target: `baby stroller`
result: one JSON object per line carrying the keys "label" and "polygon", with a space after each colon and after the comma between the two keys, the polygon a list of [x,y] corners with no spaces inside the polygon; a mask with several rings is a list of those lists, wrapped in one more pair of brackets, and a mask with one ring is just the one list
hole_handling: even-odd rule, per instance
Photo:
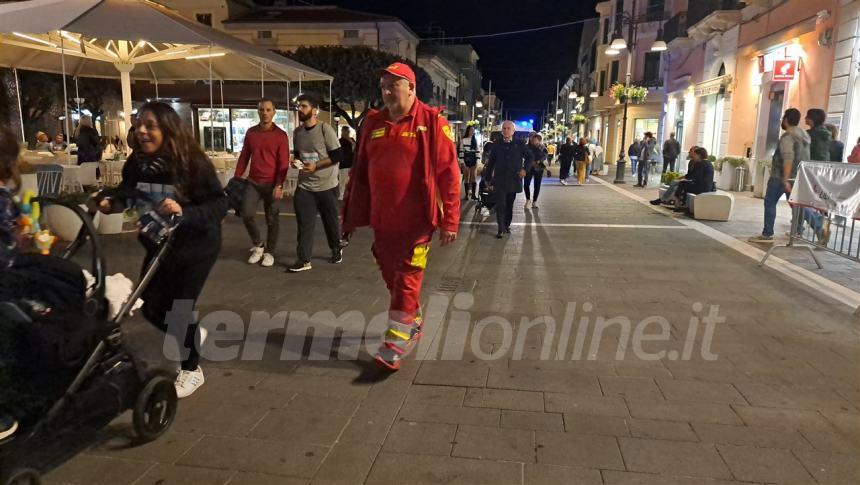
{"label": "baby stroller", "polygon": [[[49,205],[64,206],[83,222],[77,236],[59,255],[64,265],[80,269],[72,259],[88,241],[91,245],[91,254],[85,259],[95,282],[86,292],[83,304],[78,308],[53,312],[24,298],[13,301],[0,301],[0,332],[22,336],[27,346],[27,361],[37,363],[42,372],[34,371],[23,377],[43,383],[35,392],[45,403],[28,413],[15,434],[0,443],[0,485],[40,483],[40,474],[58,465],[75,454],[73,440],[88,431],[94,432],[127,410],[133,410],[133,428],[140,443],[157,439],[172,425],[178,407],[173,377],[150,371],[124,348],[120,324],[129,312],[163,260],[179,220],[163,220],[153,213],[141,218],[141,234],[158,244],[158,252],[144,272],[140,282],[117,314],[110,319],[105,298],[106,270],[101,246],[91,217],[78,206],[53,199],[40,199],[43,210]],[[96,203],[91,199],[88,203],[91,213],[95,213]],[[34,387],[21,387],[32,393]]]}
{"label": "baby stroller", "polygon": [[488,186],[483,177],[482,177],[478,187],[479,199],[475,207],[475,213],[477,214],[484,208],[490,211],[494,210],[495,202],[495,197],[492,188]]}

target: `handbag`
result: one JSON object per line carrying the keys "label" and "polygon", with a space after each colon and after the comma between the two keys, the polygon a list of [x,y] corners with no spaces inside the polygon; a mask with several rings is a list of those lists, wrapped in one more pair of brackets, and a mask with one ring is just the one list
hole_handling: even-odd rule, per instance
{"label": "handbag", "polygon": [[247,179],[234,177],[228,183],[224,190],[228,201],[228,209],[232,209],[237,217],[242,217],[241,210],[243,201],[247,188],[250,183]]}

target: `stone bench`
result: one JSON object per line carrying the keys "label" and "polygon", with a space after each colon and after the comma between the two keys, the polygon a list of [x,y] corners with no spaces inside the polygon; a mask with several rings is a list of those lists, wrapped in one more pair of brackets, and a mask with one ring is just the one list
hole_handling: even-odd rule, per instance
{"label": "stone bench", "polygon": [[694,219],[720,221],[729,221],[732,215],[734,204],[734,198],[732,194],[721,190],[713,192],[708,192],[700,194],[687,194],[686,202],[688,208]]}

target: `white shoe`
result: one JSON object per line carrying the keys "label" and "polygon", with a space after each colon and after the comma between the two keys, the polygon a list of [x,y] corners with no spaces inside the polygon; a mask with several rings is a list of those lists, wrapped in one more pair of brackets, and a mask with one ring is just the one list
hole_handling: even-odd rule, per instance
{"label": "white shoe", "polygon": [[537,202],[532,202],[531,207],[533,209],[537,209],[539,208],[536,203]]}
{"label": "white shoe", "polygon": [[248,260],[248,264],[256,264],[260,262],[263,257],[264,253],[264,247],[260,246],[255,246],[250,250],[251,254]]}
{"label": "white shoe", "polygon": [[567,180],[565,179],[560,179],[560,184],[563,185],[567,186],[568,184]]}
{"label": "white shoe", "polygon": [[205,381],[202,370],[199,366],[193,371],[180,370],[175,383],[175,387],[178,399],[181,399],[189,396],[195,392]]}
{"label": "white shoe", "polygon": [[532,202],[530,200],[526,200],[525,204],[524,209],[528,210],[529,209],[532,207]]}
{"label": "white shoe", "polygon": [[269,253],[264,253],[262,257],[262,259],[261,266],[265,267],[269,267],[273,266],[275,260],[274,259],[273,255]]}

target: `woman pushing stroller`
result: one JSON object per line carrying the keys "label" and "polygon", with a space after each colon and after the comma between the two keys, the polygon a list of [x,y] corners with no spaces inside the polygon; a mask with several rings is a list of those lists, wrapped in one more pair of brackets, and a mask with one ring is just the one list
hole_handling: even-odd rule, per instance
{"label": "woman pushing stroller", "polygon": [[[221,223],[227,213],[228,205],[223,189],[212,164],[195,139],[192,133],[170,106],[160,102],[150,102],[140,108],[135,128],[135,148],[123,167],[121,184],[117,189],[104,191],[100,196],[99,210],[108,213],[121,211],[133,204],[143,214],[139,204],[143,199],[129,199],[126,194],[143,192],[161,217],[181,217],[181,222],[175,232],[171,247],[141,297],[144,301],[143,314],[148,321],[163,331],[175,332],[178,341],[183,343],[185,352],[175,384],[177,396],[182,398],[194,393],[205,381],[199,362],[200,331],[193,312],[193,307],[218,256],[222,244]],[[142,268],[146,269],[156,253],[157,245],[145,237],[139,237],[147,252]]]}

